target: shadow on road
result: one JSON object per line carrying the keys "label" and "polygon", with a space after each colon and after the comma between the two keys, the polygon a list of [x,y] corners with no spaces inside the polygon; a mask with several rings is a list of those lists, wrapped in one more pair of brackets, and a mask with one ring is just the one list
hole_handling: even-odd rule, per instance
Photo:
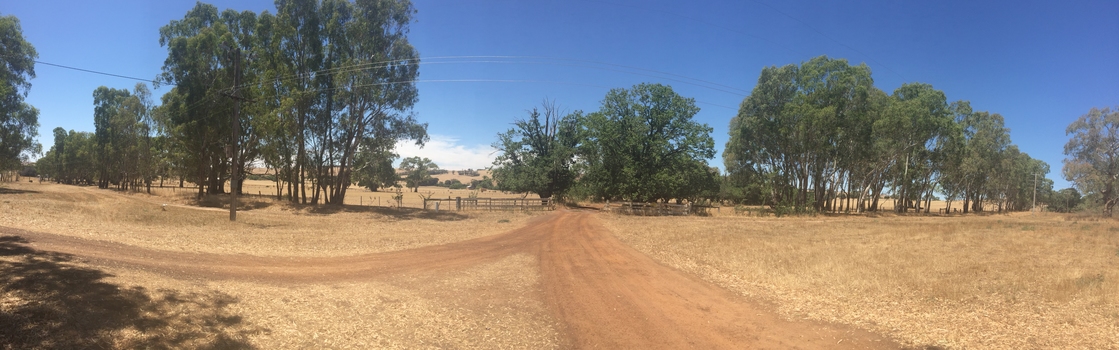
{"label": "shadow on road", "polygon": [[243,323],[240,316],[230,314],[225,308],[237,302],[236,298],[219,292],[199,293],[186,293],[170,290],[149,291],[142,287],[126,288],[102,281],[110,274],[73,263],[70,255],[35,250],[27,246],[27,240],[17,236],[0,236],[0,348],[28,349],[37,348],[75,349],[86,348],[152,348],[253,349],[246,341],[246,335],[261,331]]}

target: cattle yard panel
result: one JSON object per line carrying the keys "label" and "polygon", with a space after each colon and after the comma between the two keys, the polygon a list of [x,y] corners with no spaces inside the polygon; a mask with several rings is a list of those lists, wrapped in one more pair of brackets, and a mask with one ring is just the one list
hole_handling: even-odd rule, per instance
{"label": "cattle yard panel", "polygon": [[628,202],[612,203],[607,202],[603,209],[612,212],[631,215],[654,216],[667,216],[704,215],[709,215],[709,210],[714,207],[709,206],[693,205],[689,203],[681,204]]}
{"label": "cattle yard panel", "polygon": [[459,197],[451,199],[424,199],[424,210],[451,210],[456,211],[473,210],[496,211],[535,211],[554,210],[555,204],[553,200],[549,198],[535,198],[531,199],[511,198],[464,198]]}

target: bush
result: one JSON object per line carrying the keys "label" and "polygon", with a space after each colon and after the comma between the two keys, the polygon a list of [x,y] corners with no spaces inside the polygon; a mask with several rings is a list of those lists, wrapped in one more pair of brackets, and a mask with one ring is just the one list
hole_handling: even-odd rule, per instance
{"label": "bush", "polygon": [[19,175],[25,177],[34,177],[38,176],[37,168],[33,165],[23,167],[19,172]]}
{"label": "bush", "polygon": [[273,174],[249,174],[245,177],[249,180],[260,180],[275,181],[275,175]]}

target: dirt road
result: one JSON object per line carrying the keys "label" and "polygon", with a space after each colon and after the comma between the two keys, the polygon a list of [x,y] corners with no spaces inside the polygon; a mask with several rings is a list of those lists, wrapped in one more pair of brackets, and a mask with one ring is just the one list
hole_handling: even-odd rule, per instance
{"label": "dirt road", "polygon": [[598,223],[592,211],[560,211],[531,220],[525,227],[501,234],[451,244],[385,253],[334,258],[286,258],[159,251],[109,242],[93,241],[65,236],[0,227],[0,235],[23,237],[34,249],[76,255],[96,264],[142,269],[184,279],[224,280],[231,279],[277,284],[312,283],[383,278],[407,274],[459,270],[519,253],[529,253],[538,256],[541,274],[542,296],[574,345],[579,348],[694,348],[821,349],[850,348],[897,349],[900,345],[880,336],[845,326],[801,321],[785,321],[766,309],[716,286],[660,264],[620,242]]}

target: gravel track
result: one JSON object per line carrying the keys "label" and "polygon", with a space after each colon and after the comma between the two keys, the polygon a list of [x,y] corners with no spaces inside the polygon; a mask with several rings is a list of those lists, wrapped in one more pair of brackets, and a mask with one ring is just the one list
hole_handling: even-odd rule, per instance
{"label": "gravel track", "polygon": [[657,349],[702,348],[896,349],[901,345],[878,335],[843,325],[784,320],[768,309],[696,277],[662,265],[619,241],[599,223],[594,212],[582,210],[562,210],[532,219],[525,226],[505,233],[449,244],[392,252],[342,257],[303,258],[267,257],[162,251],[109,242],[1,227],[1,235],[22,237],[33,249],[74,255],[95,264],[144,270],[186,280],[233,280],[272,284],[323,283],[377,279],[419,273],[457,271],[522,252],[537,256],[540,265],[542,296],[573,345],[578,348],[634,348]]}

